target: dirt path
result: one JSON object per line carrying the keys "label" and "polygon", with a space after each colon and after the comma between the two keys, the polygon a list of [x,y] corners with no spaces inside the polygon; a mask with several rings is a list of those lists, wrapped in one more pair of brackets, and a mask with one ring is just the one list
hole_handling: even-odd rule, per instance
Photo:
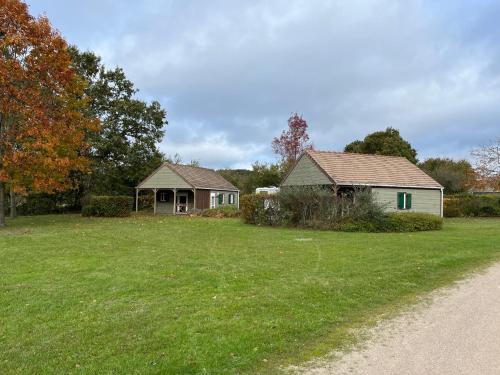
{"label": "dirt path", "polygon": [[369,332],[371,338],[359,348],[342,356],[337,360],[299,372],[309,375],[342,374],[396,375],[431,374],[448,375],[467,374],[496,375],[500,374],[500,262],[490,268],[459,283],[455,286],[433,293],[431,304],[423,304],[414,310],[383,323]]}

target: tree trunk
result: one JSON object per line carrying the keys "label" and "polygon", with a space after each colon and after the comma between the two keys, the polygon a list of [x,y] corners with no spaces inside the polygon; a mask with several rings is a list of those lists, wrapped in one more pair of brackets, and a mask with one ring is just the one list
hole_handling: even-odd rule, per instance
{"label": "tree trunk", "polygon": [[5,225],[5,192],[4,183],[1,183],[0,181],[0,227]]}
{"label": "tree trunk", "polygon": [[15,219],[17,216],[16,197],[14,192],[11,187],[10,192],[10,217],[11,219]]}

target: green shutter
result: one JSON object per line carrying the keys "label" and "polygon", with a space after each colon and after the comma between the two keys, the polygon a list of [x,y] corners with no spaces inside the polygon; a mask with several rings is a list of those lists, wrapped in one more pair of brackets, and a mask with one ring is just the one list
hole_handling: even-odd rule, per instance
{"label": "green shutter", "polygon": [[404,209],[404,194],[406,194],[402,192],[398,192],[397,195],[397,208],[400,209]]}
{"label": "green shutter", "polygon": [[412,199],[412,194],[407,193],[406,198],[406,209],[411,209]]}
{"label": "green shutter", "polygon": [[223,200],[224,196],[223,198],[223,193],[220,193],[218,196],[218,204],[221,205],[223,204]]}

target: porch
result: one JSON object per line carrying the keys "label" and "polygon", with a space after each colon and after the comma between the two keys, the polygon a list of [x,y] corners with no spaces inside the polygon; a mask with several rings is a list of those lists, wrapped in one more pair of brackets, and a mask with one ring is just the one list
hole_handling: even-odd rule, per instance
{"label": "porch", "polygon": [[138,204],[139,191],[149,190],[153,192],[153,210],[154,214],[172,215],[183,214],[188,214],[197,211],[196,202],[197,189],[192,189],[162,188],[144,189],[136,188],[136,213],[139,209]]}

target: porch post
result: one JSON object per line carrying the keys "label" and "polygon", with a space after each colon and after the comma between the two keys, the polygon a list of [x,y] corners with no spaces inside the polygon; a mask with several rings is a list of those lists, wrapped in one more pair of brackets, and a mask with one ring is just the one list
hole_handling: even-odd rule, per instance
{"label": "porch post", "polygon": [[157,199],[156,197],[157,193],[157,189],[155,188],[153,189],[154,195],[154,207],[153,205],[154,211],[154,215],[156,215]]}
{"label": "porch post", "polygon": [[174,194],[173,203],[173,214],[175,215],[177,211],[177,209],[176,204],[177,206],[176,197],[176,193],[177,189],[175,187],[173,190]]}
{"label": "porch post", "polygon": [[197,189],[193,188],[193,212],[196,212],[196,190]]}
{"label": "porch post", "polygon": [[138,200],[139,188],[136,188],[136,200],[135,204],[136,203],[135,205],[136,213],[138,213]]}
{"label": "porch post", "polygon": [[237,208],[239,211],[240,207],[240,193],[238,190],[237,197]]}

